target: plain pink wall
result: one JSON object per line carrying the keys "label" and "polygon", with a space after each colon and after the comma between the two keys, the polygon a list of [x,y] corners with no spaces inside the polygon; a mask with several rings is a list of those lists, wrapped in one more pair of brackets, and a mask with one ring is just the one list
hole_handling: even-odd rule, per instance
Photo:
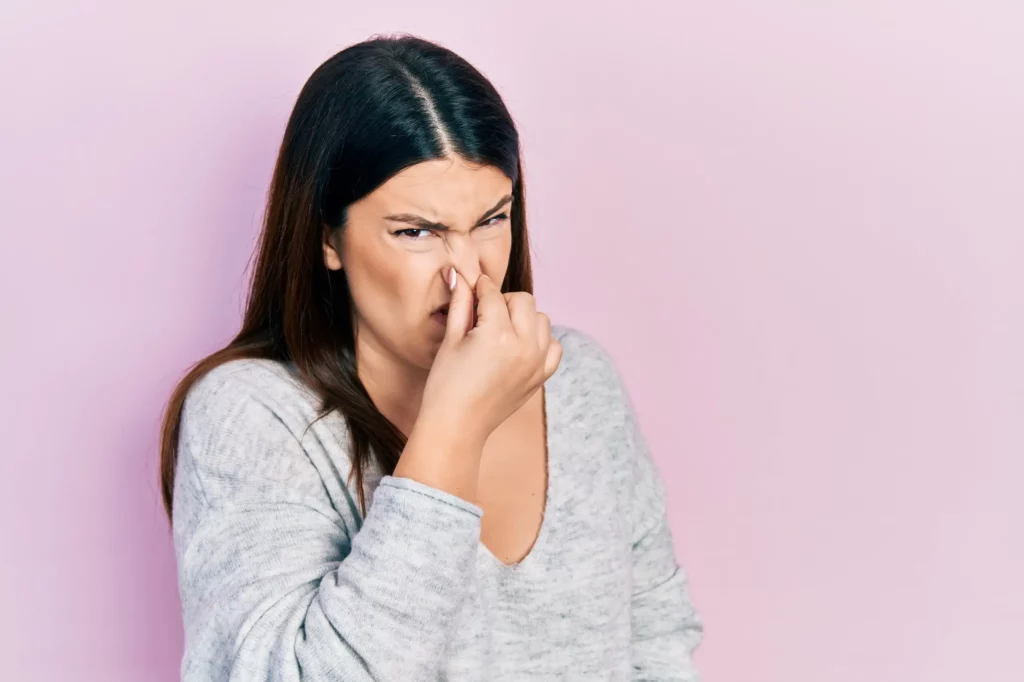
{"label": "plain pink wall", "polygon": [[0,677],[18,681],[157,682],[176,680],[182,640],[172,551],[157,495],[154,445],[162,403],[183,367],[226,341],[238,322],[244,276],[276,147],[295,95],[313,68],[339,48],[377,32],[410,31],[445,42],[492,76],[522,127],[539,299],[556,320],[585,329],[606,343],[627,378],[670,489],[673,528],[708,634],[697,659],[707,679],[794,682],[1024,680],[1019,639],[1024,632],[1024,465],[1024,10],[1015,2],[742,1],[625,3],[489,2],[234,2],[214,3],[4,3],[0,13],[0,190],[2,314],[0,461]]}

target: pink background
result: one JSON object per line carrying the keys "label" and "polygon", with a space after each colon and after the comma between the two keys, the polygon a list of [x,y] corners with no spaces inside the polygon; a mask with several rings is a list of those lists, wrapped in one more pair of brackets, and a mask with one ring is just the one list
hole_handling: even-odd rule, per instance
{"label": "pink background", "polygon": [[411,31],[445,43],[476,63],[502,90],[523,132],[539,299],[556,320],[587,330],[607,345],[626,376],[670,490],[672,524],[708,634],[697,659],[708,681],[1023,681],[1020,638],[1024,631],[1024,456],[1024,11],[1017,2],[738,1],[692,2],[233,2],[216,3],[4,3],[0,13],[0,182],[2,318],[0,458],[0,677],[18,681],[157,682],[176,680],[182,641],[173,555],[156,488],[155,441],[162,404],[184,366],[225,342],[238,323],[244,276],[274,155],[293,100],[311,70],[336,50],[375,32]]}

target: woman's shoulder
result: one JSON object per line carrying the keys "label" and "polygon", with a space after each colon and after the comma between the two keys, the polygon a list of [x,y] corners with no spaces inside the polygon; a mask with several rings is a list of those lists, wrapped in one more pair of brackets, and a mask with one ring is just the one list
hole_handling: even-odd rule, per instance
{"label": "woman's shoulder", "polygon": [[215,396],[226,392],[231,393],[247,390],[275,393],[284,392],[290,394],[297,390],[303,390],[303,385],[293,364],[275,360],[259,358],[246,358],[227,361],[211,369],[196,381],[189,393],[191,395]]}
{"label": "woman's shoulder", "polygon": [[552,325],[552,335],[562,346],[563,351],[562,360],[555,376],[567,377],[575,383],[605,385],[618,391],[621,383],[617,366],[607,348],[592,335],[577,328],[560,324]]}
{"label": "woman's shoulder", "polygon": [[325,481],[325,472],[347,476],[349,463],[344,427],[334,419],[320,418],[320,399],[304,384],[291,364],[261,359],[231,360],[212,369],[197,380],[188,391],[181,415],[175,498],[185,492],[184,499],[199,495],[206,504],[240,504],[271,499],[317,505],[329,511],[331,495],[343,499],[347,493],[331,480]]}
{"label": "woman's shoulder", "polygon": [[319,417],[319,399],[289,364],[266,359],[238,359],[218,365],[200,377],[188,390],[181,413],[180,436],[184,450],[213,468],[236,468],[241,474],[248,467],[255,465],[272,468],[272,464],[253,461],[263,458],[269,449],[283,456],[272,458],[283,465],[289,453],[301,460],[308,444],[306,436],[309,428]]}
{"label": "woman's shoulder", "polygon": [[225,412],[235,412],[240,405],[256,402],[262,405],[268,410],[282,416],[306,416],[317,413],[319,400],[316,395],[303,381],[291,364],[268,359],[236,359],[224,363],[213,368],[196,380],[187,393],[184,409],[185,413],[193,417],[218,416]]}

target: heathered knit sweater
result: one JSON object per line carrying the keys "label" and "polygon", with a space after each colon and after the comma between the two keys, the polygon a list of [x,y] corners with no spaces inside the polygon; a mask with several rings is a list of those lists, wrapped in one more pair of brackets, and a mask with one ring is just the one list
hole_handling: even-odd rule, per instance
{"label": "heathered knit sweater", "polygon": [[410,479],[369,473],[365,490],[370,503],[365,518],[359,513],[355,488],[346,484],[350,470],[349,441],[343,418],[335,413],[316,422],[319,401],[287,364],[258,360],[233,361],[207,374],[190,391],[184,408],[174,498],[174,536],[185,630],[182,681],[193,682],[608,680],[698,680],[691,657],[702,636],[702,625],[690,602],[685,574],[676,561],[667,519],[664,484],[647,450],[620,376],[604,350],[588,336],[558,325],[552,331],[564,346],[561,366],[545,385],[548,426],[548,492],[540,535],[528,555],[517,565],[503,565],[480,541],[482,509],[473,503]]}

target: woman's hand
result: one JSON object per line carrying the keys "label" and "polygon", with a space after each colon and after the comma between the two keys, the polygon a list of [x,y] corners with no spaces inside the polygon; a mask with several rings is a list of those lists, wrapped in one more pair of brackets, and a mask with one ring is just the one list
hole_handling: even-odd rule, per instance
{"label": "woman's hand", "polygon": [[537,311],[534,296],[524,292],[502,294],[497,285],[484,274],[479,277],[474,291],[460,275],[456,274],[456,284],[449,307],[445,338],[435,358],[425,387],[420,414],[428,418],[451,424],[469,438],[475,438],[481,447],[492,431],[523,405],[556,370],[561,359],[562,347],[551,335],[551,324],[548,316]]}
{"label": "woman's hand", "polygon": [[417,420],[393,475],[414,479],[471,500],[475,500],[477,479],[483,446],[490,434],[529,399],[557,369],[562,356],[562,346],[552,336],[550,318],[536,310],[534,296],[523,292],[504,294],[485,274],[479,277],[474,291],[458,273],[449,308],[445,336],[428,376]]}

